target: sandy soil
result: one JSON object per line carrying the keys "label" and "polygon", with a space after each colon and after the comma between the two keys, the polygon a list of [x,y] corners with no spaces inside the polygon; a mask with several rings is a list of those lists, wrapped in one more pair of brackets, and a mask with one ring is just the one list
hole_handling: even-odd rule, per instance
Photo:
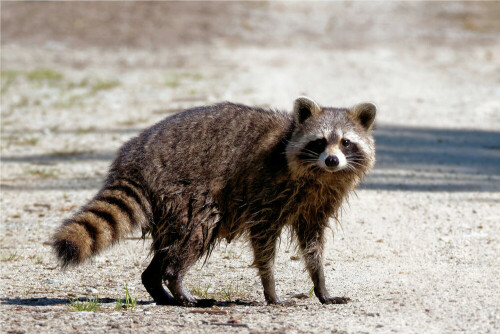
{"label": "sandy soil", "polygon": [[[500,206],[500,39],[500,3],[481,3],[117,3],[2,3],[1,106],[1,144],[0,329],[6,333],[39,332],[196,332],[288,333],[323,332],[356,333],[491,333],[500,331]],[[325,258],[327,281],[331,294],[351,297],[349,305],[322,305],[308,294],[312,285],[293,247],[283,239],[275,268],[280,297],[297,301],[295,307],[264,306],[260,283],[252,267],[250,250],[242,241],[218,247],[206,265],[196,264],[187,278],[187,286],[222,301],[235,300],[246,301],[209,309],[155,306],[141,284],[140,275],[148,262],[148,244],[133,236],[81,267],[61,272],[47,242],[57,226],[96,192],[118,147],[142,129],[183,108],[225,100],[289,110],[295,97],[306,93],[325,105],[347,106],[363,101],[373,101],[380,107],[376,132],[378,165],[342,213],[342,226],[333,226],[336,238],[329,240]],[[102,300],[100,312],[71,312],[68,299],[97,296]],[[116,299],[125,297],[125,285],[139,302],[134,309],[115,311]]]}

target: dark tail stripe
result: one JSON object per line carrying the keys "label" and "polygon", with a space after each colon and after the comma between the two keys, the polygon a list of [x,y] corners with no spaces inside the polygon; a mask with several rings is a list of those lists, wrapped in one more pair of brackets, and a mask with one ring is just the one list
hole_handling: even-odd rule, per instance
{"label": "dark tail stripe", "polygon": [[118,235],[117,227],[117,223],[114,217],[109,213],[101,210],[95,209],[89,209],[88,211],[101,218],[107,222],[110,226],[112,231],[112,239],[115,240],[117,239],[117,233]]}
{"label": "dark tail stripe", "polygon": [[115,206],[119,208],[119,210],[127,215],[131,224],[131,225],[135,225],[137,222],[135,218],[134,220],[134,212],[126,202],[118,198],[114,197],[110,197],[106,196],[107,197],[100,198],[97,200],[108,203]]}
{"label": "dark tail stripe", "polygon": [[96,228],[90,223],[87,221],[74,221],[78,224],[85,228],[85,229],[92,241],[92,245],[91,248],[92,252],[94,252],[98,249],[96,249],[97,245],[96,244],[98,232]]}
{"label": "dark tail stripe", "polygon": [[148,214],[146,213],[149,212],[144,204],[143,200],[142,200],[140,195],[137,193],[135,189],[128,185],[115,185],[110,187],[106,188],[106,190],[115,191],[119,191],[125,193],[127,197],[133,198],[135,201],[141,208],[144,214]]}
{"label": "dark tail stripe", "polygon": [[[123,180],[136,189],[143,198],[148,198],[147,193],[142,185],[138,183],[133,180],[129,179],[125,179]],[[146,204],[143,208],[144,209],[145,209],[148,211],[144,211],[144,213],[149,215],[151,213]]]}

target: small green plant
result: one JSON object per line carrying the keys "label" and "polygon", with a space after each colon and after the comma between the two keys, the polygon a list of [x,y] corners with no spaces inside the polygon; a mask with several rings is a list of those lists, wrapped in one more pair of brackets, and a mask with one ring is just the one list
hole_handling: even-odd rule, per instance
{"label": "small green plant", "polygon": [[208,284],[202,284],[204,285],[199,284],[196,286],[191,288],[190,291],[193,294],[202,298],[208,298],[208,291],[210,287],[210,284],[206,283]]}
{"label": "small green plant", "polygon": [[43,168],[36,168],[32,169],[29,169],[25,172],[30,175],[35,176],[42,178],[49,178],[57,176],[59,174],[59,170],[55,168],[41,169]]}
{"label": "small green plant", "polygon": [[3,262],[7,262],[14,261],[20,258],[21,257],[17,254],[17,250],[16,252],[11,253],[7,255],[3,256],[2,257],[1,261]]}
{"label": "small green plant", "polygon": [[101,306],[101,304],[98,298],[98,296],[93,297],[95,298],[88,298],[84,301],[80,301],[76,299],[70,299],[69,307],[71,311],[75,312],[78,311],[86,311],[95,312],[100,310]]}
{"label": "small green plant", "polygon": [[221,297],[228,300],[228,301],[232,301],[235,297],[239,296],[243,296],[243,294],[242,290],[241,290],[238,282],[230,282],[224,287],[223,287],[221,292],[220,293]]}
{"label": "small green plant", "polygon": [[119,86],[119,82],[115,80],[109,81],[98,80],[95,84],[92,85],[90,93],[92,95],[100,91],[104,90],[108,90],[116,87]]}
{"label": "small green plant", "polygon": [[137,298],[133,298],[130,293],[128,289],[128,285],[125,285],[125,299],[117,299],[116,302],[115,310],[132,309],[136,307],[137,303]]}
{"label": "small green plant", "polygon": [[45,68],[40,68],[34,70],[27,73],[26,72],[26,77],[28,80],[35,81],[44,81],[42,80],[54,81],[62,79],[62,74],[53,70]]}
{"label": "small green plant", "polygon": [[171,88],[176,88],[180,86],[180,80],[179,75],[175,74],[176,73],[172,73],[167,75],[165,81],[164,80],[164,85]]}
{"label": "small green plant", "polygon": [[312,297],[314,292],[314,287],[313,285],[309,291],[309,296]]}
{"label": "small green plant", "polygon": [[88,127],[85,127],[77,128],[75,132],[76,134],[80,135],[94,132],[96,131],[96,127],[92,126]]}

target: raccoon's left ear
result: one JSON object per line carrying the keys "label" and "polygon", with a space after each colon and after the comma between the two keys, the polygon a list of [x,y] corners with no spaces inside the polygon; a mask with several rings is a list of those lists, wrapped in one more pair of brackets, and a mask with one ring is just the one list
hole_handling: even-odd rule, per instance
{"label": "raccoon's left ear", "polygon": [[301,96],[295,100],[294,105],[294,112],[293,110],[295,120],[299,124],[303,123],[305,120],[312,116],[317,116],[321,114],[322,110],[320,106],[313,100],[309,97]]}
{"label": "raccoon's left ear", "polygon": [[363,103],[355,106],[350,109],[348,113],[354,121],[358,122],[361,125],[367,130],[371,129],[375,119],[376,113],[376,106],[371,103]]}

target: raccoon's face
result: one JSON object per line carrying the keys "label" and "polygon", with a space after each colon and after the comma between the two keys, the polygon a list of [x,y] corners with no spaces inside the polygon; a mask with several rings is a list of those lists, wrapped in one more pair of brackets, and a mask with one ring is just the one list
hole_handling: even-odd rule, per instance
{"label": "raccoon's face", "polygon": [[376,112],[375,105],[366,103],[358,105],[350,109],[322,108],[309,98],[302,97],[295,100],[294,113],[296,128],[287,147],[287,159],[291,170],[303,175],[312,170],[328,173],[353,173],[361,176],[373,166],[375,159],[375,151],[374,142],[371,131]]}

